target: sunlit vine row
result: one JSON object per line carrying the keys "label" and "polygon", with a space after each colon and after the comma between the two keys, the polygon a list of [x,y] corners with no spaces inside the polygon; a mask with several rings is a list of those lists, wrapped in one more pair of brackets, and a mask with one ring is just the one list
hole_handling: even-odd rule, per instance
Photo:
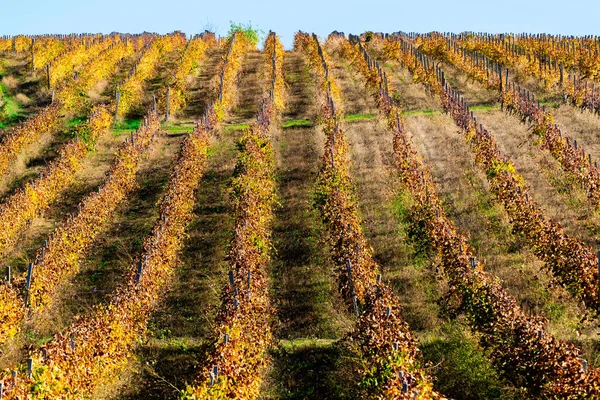
{"label": "sunlit vine row", "polygon": [[[268,362],[267,352],[272,342],[272,332],[271,327],[273,312],[269,295],[268,265],[272,248],[271,239],[271,225],[276,197],[275,164],[270,134],[272,123],[279,115],[275,103],[283,105],[285,101],[285,93],[276,91],[277,99],[265,98],[254,122],[244,133],[239,142],[238,160],[232,184],[235,219],[234,230],[228,257],[231,263],[228,283],[221,293],[221,307],[216,319],[216,333],[205,364],[205,368],[180,397],[188,399],[214,399],[241,398],[250,400],[257,398],[262,381],[262,374]],[[264,48],[264,53],[266,68],[275,80],[280,79],[283,54],[277,56],[273,49],[281,44],[273,32],[267,39]]]}
{"label": "sunlit vine row", "polygon": [[103,38],[91,39],[91,44],[87,41],[81,44],[77,47],[52,61],[48,67],[49,74],[50,88],[56,88],[57,85],[66,78],[72,78],[73,74],[78,71],[86,64],[99,55],[103,51],[115,43],[116,35],[111,35]]}
{"label": "sunlit vine row", "polygon": [[16,380],[11,371],[5,371],[4,376],[5,399],[19,399],[33,397],[44,399],[76,399],[91,396],[99,385],[114,382],[125,367],[139,341],[145,337],[148,319],[169,286],[178,262],[178,254],[183,245],[186,227],[193,214],[196,191],[205,167],[209,143],[208,136],[215,121],[214,113],[210,112],[184,141],[171,174],[166,192],[162,198],[160,209],[160,216],[151,233],[144,241],[142,254],[132,266],[124,284],[111,295],[107,304],[98,305],[91,314],[84,316],[72,325],[63,335],[59,335],[42,350],[35,350],[31,356],[33,367],[30,378],[17,373]]}
{"label": "sunlit vine row", "polygon": [[126,37],[116,37],[113,45],[98,55],[97,59],[91,60],[77,75],[75,79],[67,80],[57,92],[56,90],[55,99],[61,102],[64,112],[83,113],[90,107],[90,101],[87,94],[97,83],[110,77],[115,71],[117,65],[122,60],[133,55],[136,49],[134,42]]}
{"label": "sunlit vine row", "polygon": [[341,97],[335,81],[328,71],[331,64],[327,54],[321,47],[316,37],[301,32],[296,34],[294,41],[295,50],[303,52],[317,77],[322,104],[321,118],[326,139],[325,150],[317,182],[315,200],[326,228],[326,240],[332,251],[332,260],[335,265],[340,290],[349,308],[359,317],[352,331],[341,342],[362,359],[359,371],[361,378],[357,385],[368,399],[437,399],[443,397],[434,392],[431,380],[425,373],[418,360],[419,355],[415,339],[403,318],[399,299],[388,286],[378,276],[380,269],[363,234],[354,185],[350,176],[349,144],[342,125]]}
{"label": "sunlit vine row", "polygon": [[236,101],[237,92],[234,89],[236,84],[235,80],[240,69],[244,55],[254,46],[242,32],[235,32],[226,39],[222,46],[226,53],[219,67],[220,72],[219,83],[213,87],[213,94],[215,97],[215,109],[218,120],[223,121],[227,114],[227,110],[229,110]]}
{"label": "sunlit vine row", "polygon": [[[515,386],[527,388],[533,396],[545,398],[581,398],[600,395],[600,372],[596,369],[586,368],[579,349],[557,339],[545,329],[546,319],[539,317],[528,317],[521,311],[515,298],[509,296],[499,283],[484,271],[484,266],[474,262],[473,251],[468,244],[467,238],[457,232],[455,225],[447,218],[437,196],[435,186],[411,144],[399,113],[391,107],[386,112],[389,127],[394,130],[394,149],[397,167],[406,186],[418,201],[416,206],[410,214],[419,231],[427,235],[433,246],[441,256],[445,274],[449,280],[449,293],[445,301],[447,306],[459,312],[465,313],[472,328],[481,334],[481,343],[491,349],[491,358],[503,373]],[[446,82],[442,84],[440,71],[425,68],[414,51],[399,54],[403,64],[409,68],[422,81],[428,85],[433,82],[431,88],[442,97],[444,109],[451,115],[476,150],[478,161],[483,164],[491,184],[491,189],[505,205],[516,230],[527,225],[530,221],[543,220],[534,203],[525,199],[522,178],[514,172],[514,167],[497,148],[489,132],[477,126],[464,102],[452,92]],[[557,228],[556,224],[550,223],[541,229],[544,236],[537,242],[549,252],[548,257],[560,262],[558,252],[574,243],[568,239],[551,243],[549,236],[553,238]]]}
{"label": "sunlit vine row", "polygon": [[[6,174],[20,152],[27,146],[35,142],[43,133],[56,130],[60,126],[62,112],[74,111],[74,104],[81,104],[84,98],[81,93],[86,94],[91,86],[114,72],[114,64],[107,68],[107,62],[113,62],[128,48],[117,45],[97,58],[90,61],[87,65],[86,71],[82,75],[89,78],[77,79],[67,82],[64,88],[59,88],[54,102],[16,127],[8,131],[0,143],[0,176]],[[99,71],[106,71],[105,75]],[[108,54],[111,57],[103,57]],[[83,86],[80,82],[86,82]]]}
{"label": "sunlit vine row", "polygon": [[74,42],[70,40],[65,40],[57,36],[50,36],[46,37],[42,36],[43,37],[36,37],[31,39],[31,49],[30,51],[33,56],[33,69],[38,70],[43,68],[62,53],[69,50],[73,44],[76,46],[81,42],[72,43]]}
{"label": "sunlit vine row", "polygon": [[[109,172],[105,183],[95,192],[83,199],[78,208],[78,212],[71,217],[61,226],[55,230],[43,249],[39,250],[35,260],[29,288],[26,287],[26,275],[13,279],[11,285],[0,285],[0,298],[6,299],[0,308],[0,321],[5,321],[1,328],[8,332],[16,332],[23,321],[23,317],[28,312],[30,319],[43,314],[47,307],[51,306],[57,291],[78,272],[83,256],[97,237],[113,219],[115,212],[135,186],[136,173],[145,151],[160,128],[156,113],[150,112],[142,126],[131,139],[126,140],[117,152],[117,157]],[[90,120],[88,133],[96,136],[109,128],[112,122],[112,117],[103,106],[96,110]]]}
{"label": "sunlit vine row", "polygon": [[[29,289],[25,291],[23,287],[25,278],[15,279],[13,285],[3,287],[0,295],[5,301],[0,311],[0,321],[6,321],[2,328],[5,335],[0,337],[0,344],[16,333],[23,319],[25,303],[23,296],[27,297],[28,307],[38,314],[42,313],[44,308],[50,304],[56,287],[63,285],[77,270],[81,256],[109,221],[116,208],[133,188],[135,176],[143,151],[159,128],[155,113],[150,113],[147,122],[131,141],[125,143],[104,187],[97,193],[92,194],[80,204],[78,215],[59,228],[48,244],[41,252],[36,263],[36,273]],[[52,178],[57,171],[62,171],[61,179],[49,179],[43,176],[38,179],[39,187],[44,188],[50,185],[53,190],[24,198],[17,196],[6,204],[12,218],[10,227],[5,230],[4,250],[13,243],[23,226],[51,203],[65,186],[71,183],[88,148],[77,140],[75,144],[84,149],[75,156],[60,158],[69,160],[70,169],[50,165],[46,174]],[[88,122],[78,132],[89,144],[93,144],[100,135],[108,130],[113,122],[113,114],[110,110],[112,106],[96,106]],[[128,48],[127,44],[115,51]],[[0,208],[0,216],[4,209]],[[115,57],[111,55],[106,60]]]}
{"label": "sunlit vine row", "polygon": [[271,81],[270,97],[277,112],[281,112],[285,109],[286,95],[286,86],[284,74],[284,47],[278,38],[272,31],[265,40],[263,54],[264,52],[265,63],[270,64],[269,71],[269,77]]}
{"label": "sunlit vine row", "polygon": [[0,38],[0,51],[9,52],[22,52],[31,50],[32,38],[26,35],[18,35],[16,36],[8,36]]}
{"label": "sunlit vine row", "polygon": [[30,379],[18,377],[15,381],[11,372],[7,371],[4,386],[7,398],[20,398],[34,393],[41,398],[78,398],[92,394],[98,385],[114,381],[125,366],[138,342],[144,338],[148,317],[167,288],[177,262],[177,255],[183,244],[185,227],[192,215],[195,197],[194,192],[198,187],[208,152],[208,135],[217,121],[214,109],[210,106],[201,122],[184,142],[161,205],[161,215],[150,236],[144,241],[144,253],[133,266],[126,285],[122,286],[111,297],[109,304],[97,306],[94,312],[75,323],[66,334],[58,337],[44,349],[34,352],[31,359],[35,368]]}
{"label": "sunlit vine row", "polygon": [[[78,140],[70,143],[61,149],[58,159],[51,162],[39,178],[25,185],[0,206],[0,251],[5,252],[18,240],[18,234],[30,220],[34,218],[56,198],[64,186],[72,182],[74,178],[74,173],[79,167],[83,158],[87,151],[86,144]],[[15,305],[18,293],[14,287],[4,284],[0,288],[0,337],[0,344],[5,344],[6,340],[16,334],[24,317],[23,308]],[[110,117],[105,108],[100,108],[94,113],[86,124],[89,128],[89,134],[92,139],[101,135],[108,131],[110,124]]]}
{"label": "sunlit vine row", "polygon": [[[19,233],[26,225],[30,221],[49,206],[65,188],[75,180],[75,174],[89,149],[95,142],[101,134],[107,132],[109,127],[95,121],[106,121],[105,114],[109,111],[104,107],[99,106],[96,113],[91,113],[95,120],[90,120],[84,127],[83,133],[86,140],[73,140],[59,151],[59,158],[48,165],[38,178],[27,184],[5,200],[0,206],[0,253],[6,252],[16,241]],[[24,142],[32,141],[32,136],[40,136],[42,131],[55,128],[59,123],[60,101],[56,102],[7,135],[4,142],[5,147],[0,147],[0,157],[7,159],[9,154],[14,159],[18,153],[17,149],[25,147]],[[106,129],[90,129],[102,127]],[[9,165],[7,160],[3,165]]]}
{"label": "sunlit vine row", "polygon": [[600,75],[600,58],[598,54],[599,47],[597,40],[591,38],[577,37],[559,37],[548,35],[487,35],[461,34],[453,37],[459,45],[469,51],[477,51],[501,63],[531,76],[535,76],[545,81],[547,88],[559,82],[561,69],[570,71],[592,79],[597,79]]}
{"label": "sunlit vine row", "polygon": [[43,133],[54,130],[60,125],[60,112],[61,108],[59,102],[56,102],[45,108],[17,126],[7,131],[0,142],[0,176],[5,175],[23,148],[35,142]]}

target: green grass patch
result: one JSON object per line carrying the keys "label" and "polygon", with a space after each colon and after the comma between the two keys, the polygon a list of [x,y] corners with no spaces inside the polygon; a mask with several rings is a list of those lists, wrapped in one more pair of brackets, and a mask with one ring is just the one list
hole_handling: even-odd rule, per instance
{"label": "green grass patch", "polygon": [[269,399],[302,400],[307,399],[344,399],[361,398],[356,395],[355,384],[357,377],[354,372],[356,365],[349,363],[349,354],[345,353],[333,341],[306,338],[289,341],[281,341],[279,345],[272,350],[273,370],[269,379],[271,383],[266,389],[264,398]]}
{"label": "green grass patch", "polygon": [[37,347],[41,347],[45,345],[50,342],[53,338],[52,336],[44,336],[30,330],[29,330],[24,333],[27,339],[27,340],[34,344]]}
{"label": "green grass patch", "polygon": [[402,114],[403,116],[422,115],[430,115],[441,114],[441,112],[440,111],[432,110],[413,110],[409,111],[403,111]]}
{"label": "green grass patch", "polygon": [[414,199],[410,192],[406,190],[400,190],[390,205],[392,213],[396,219],[401,230],[407,237],[412,253],[411,255],[412,263],[417,270],[420,270],[426,266],[430,255],[432,251],[428,234],[425,233],[422,226],[415,226],[413,216]]}
{"label": "green grass patch", "polygon": [[134,119],[132,120],[125,120],[121,122],[116,123],[113,128],[113,134],[116,135],[127,134],[134,130],[135,130],[139,128],[141,124],[141,119]]}
{"label": "green grass patch", "polygon": [[23,111],[20,104],[13,97],[8,94],[9,92],[5,85],[0,83],[0,101],[4,103],[0,108],[0,119],[7,123],[17,120]]}
{"label": "green grass patch", "polygon": [[470,105],[469,110],[474,111],[494,111],[499,110],[501,109],[499,104],[495,104],[491,105],[479,105],[471,106]]}
{"label": "green grass patch", "polygon": [[67,122],[67,127],[71,128],[75,128],[84,123],[88,120],[87,119],[85,116],[79,116],[81,117],[76,117]]}
{"label": "green grass patch", "polygon": [[194,126],[192,125],[163,125],[162,127],[166,132],[175,134],[190,133],[194,130]]}
{"label": "green grass patch", "polygon": [[344,120],[348,122],[352,122],[366,120],[372,120],[376,118],[377,118],[377,114],[367,113],[361,113],[357,114],[351,114],[344,116]]}
{"label": "green grass patch", "polygon": [[497,370],[492,366],[486,353],[478,344],[476,340],[465,332],[456,323],[448,323],[442,327],[441,335],[429,338],[419,346],[422,352],[425,363],[437,366],[431,370],[435,380],[434,388],[452,398],[458,398],[467,400],[484,399],[513,399],[517,397],[514,389],[505,386]]}
{"label": "green grass patch", "polygon": [[297,128],[310,128],[314,126],[314,124],[312,121],[305,119],[301,119],[299,120],[290,120],[283,123],[283,127],[284,129]]}
{"label": "green grass patch", "polygon": [[279,347],[284,349],[305,348],[329,348],[337,341],[333,339],[300,338],[289,340],[280,340]]}
{"label": "green grass patch", "polygon": [[231,133],[231,132],[243,130],[251,128],[249,124],[231,124],[233,125],[228,125],[224,127],[224,132],[227,133]]}

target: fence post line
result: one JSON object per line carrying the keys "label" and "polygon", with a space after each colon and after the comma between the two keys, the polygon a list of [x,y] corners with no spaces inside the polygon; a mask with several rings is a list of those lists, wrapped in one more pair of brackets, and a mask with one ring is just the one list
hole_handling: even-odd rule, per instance
{"label": "fence post line", "polygon": [[599,280],[598,287],[598,297],[599,299],[597,308],[597,310],[600,315],[600,251],[597,252],[598,270],[598,274],[597,276]]}
{"label": "fence post line", "polygon": [[167,122],[169,121],[170,113],[170,85],[168,85],[166,91],[166,109],[165,122]]}
{"label": "fence post line", "polygon": [[46,64],[46,68],[47,82],[47,87],[49,91],[51,89],[51,85],[50,74],[51,63],[47,63],[49,64]]}
{"label": "fence post line", "polygon": [[24,301],[25,303],[25,307],[29,307],[29,292],[31,284],[32,275],[33,269],[33,263],[29,263],[27,273],[26,284],[25,297]]}
{"label": "fence post line", "polygon": [[115,96],[115,111],[114,120],[114,122],[116,126],[118,116],[119,114],[120,96],[121,95],[118,84],[117,86]]}
{"label": "fence post line", "polygon": [[350,259],[346,259],[346,265],[347,269],[350,292],[352,299],[353,306],[355,315],[358,318],[359,314],[356,296],[352,279],[352,267]]}

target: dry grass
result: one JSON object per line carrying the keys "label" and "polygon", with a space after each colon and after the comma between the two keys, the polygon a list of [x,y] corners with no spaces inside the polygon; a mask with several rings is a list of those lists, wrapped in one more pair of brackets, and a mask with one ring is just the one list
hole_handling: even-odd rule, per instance
{"label": "dry grass", "polygon": [[[507,216],[488,191],[485,177],[475,162],[469,147],[458,134],[451,119],[446,116],[414,116],[406,118],[409,132],[415,135],[414,141],[426,163],[431,169],[451,216],[462,231],[471,233],[471,242],[477,250],[478,257],[487,261],[487,268],[493,275],[498,277],[511,294],[519,300],[521,307],[529,314],[546,316],[550,321],[549,330],[562,339],[582,343],[587,356],[594,361],[599,359],[597,346],[589,339],[596,334],[597,328],[591,323],[581,324],[580,317],[585,313],[580,304],[561,288],[553,284],[550,277],[542,268],[542,264],[512,232]],[[564,225],[570,234],[584,239],[589,244],[596,246],[596,236],[593,229],[598,218],[585,204],[582,190],[574,186],[553,158],[533,144],[533,138],[519,119],[499,111],[475,111],[476,116],[495,136],[501,149],[511,157],[531,188],[532,197],[539,203],[547,214]],[[465,92],[466,98],[472,103],[477,94]]]}
{"label": "dry grass", "polygon": [[[577,319],[570,316],[581,312],[576,302],[560,289],[546,290],[550,280],[541,269],[542,264],[512,231],[507,215],[501,206],[494,202],[493,196],[489,191],[486,177],[476,164],[468,145],[453,127],[451,117],[445,116],[418,116],[407,118],[407,129],[413,134],[419,153],[430,168],[439,189],[447,211],[463,233],[470,235],[470,242],[475,248],[479,259],[485,261],[487,270],[493,275],[498,277],[511,294],[518,299],[523,309],[531,314],[548,316],[557,330],[564,329],[563,334],[569,331],[572,335],[578,327]],[[565,312],[557,313],[556,307],[560,308]]]}
{"label": "dry grass", "polygon": [[[425,240],[407,235],[412,223],[409,215],[413,201],[410,195],[403,191],[392,163],[392,135],[381,122],[367,121],[345,127],[351,140],[353,176],[356,180],[366,235],[383,270],[383,278],[392,284],[404,307],[403,316],[418,337],[426,359],[434,361],[439,367],[431,371],[434,379],[454,397],[463,398],[463,388],[468,386],[476,398],[484,397],[493,391],[506,394],[510,389],[500,382],[496,370],[486,361],[484,350],[479,347],[475,336],[461,323],[449,323],[444,310],[440,309],[438,302],[447,291],[447,283],[439,273],[439,260],[427,245]],[[404,103],[411,111],[407,117],[409,126],[412,121],[417,128],[414,139],[423,157],[437,167],[437,162],[443,162],[439,166],[440,178],[450,194],[455,190],[463,165],[456,166],[457,160],[447,160],[447,147],[464,146],[444,115],[438,114],[429,117],[418,112],[440,110],[433,99],[427,96],[420,85],[416,85],[400,71],[394,71],[390,78],[397,88],[410,96]],[[458,198],[448,199],[447,205],[452,217],[459,220],[464,232],[478,224],[473,223],[474,215],[467,213],[452,213],[454,207],[469,211],[469,206],[456,205],[452,202],[470,198],[471,192],[465,188],[459,191]],[[443,357],[437,358],[440,349],[444,349]],[[461,382],[457,384],[455,376],[460,376]],[[478,368],[464,366],[476,364]]]}
{"label": "dry grass", "polygon": [[532,134],[526,125],[522,124],[518,118],[500,111],[476,111],[475,115],[480,122],[492,132],[498,143],[499,148],[508,155],[514,163],[518,172],[524,176],[526,182],[530,187],[530,192],[533,200],[537,202],[547,216],[563,225],[569,234],[580,239],[594,248],[600,246],[600,239],[597,235],[598,228],[598,217],[585,199],[585,193],[575,180],[563,171],[560,165],[548,152],[541,149],[535,142],[539,139]]}
{"label": "dry grass", "polygon": [[[427,331],[440,325],[435,301],[440,295],[438,285],[430,272],[433,268],[423,268],[423,263],[429,262],[416,255],[414,249],[408,244],[404,227],[398,223],[398,215],[407,207],[410,200],[399,191],[400,185],[395,174],[392,151],[393,147],[391,134],[379,120],[366,120],[350,124],[345,127],[351,146],[352,175],[355,180],[365,234],[369,243],[374,248],[374,256],[381,266],[384,279],[391,283],[400,297],[405,311],[404,317],[414,331]],[[344,64],[344,68],[337,67],[343,62],[337,55],[332,59],[336,62],[334,70],[339,72],[336,78],[342,90],[346,107],[357,113],[377,112],[376,104],[357,74],[354,67]],[[411,94],[408,100],[430,108],[431,102],[424,94],[420,94],[417,86],[398,79],[397,88],[401,88],[401,92]]]}
{"label": "dry grass", "polygon": [[21,105],[26,106],[30,105],[34,102],[31,99],[24,94],[23,93],[19,93],[15,95],[15,98]]}
{"label": "dry grass", "polygon": [[586,154],[591,154],[594,161],[600,162],[600,116],[587,111],[583,111],[570,105],[563,104],[551,111],[556,123],[564,133],[577,140],[579,146],[585,149]]}
{"label": "dry grass", "polygon": [[436,281],[432,261],[427,258],[425,254],[417,254],[409,242],[403,225],[398,223],[399,214],[410,207],[411,200],[401,190],[401,185],[397,178],[393,164],[392,137],[382,122],[369,121],[347,126],[346,131],[351,142],[352,158],[352,174],[356,183],[365,234],[374,251],[374,256],[381,266],[384,280],[389,281],[395,289],[401,300],[404,308],[404,317],[413,331],[418,332],[434,330],[441,325],[438,307],[436,301],[443,293],[444,280]]}
{"label": "dry grass", "polygon": [[1,82],[6,88],[12,91],[15,91],[19,86],[19,80],[13,75],[8,75],[3,77],[2,76]]}
{"label": "dry grass", "polygon": [[452,88],[460,93],[468,94],[467,100],[470,106],[493,105],[497,102],[499,96],[497,92],[485,88],[479,83],[470,78],[465,74],[461,72],[452,65],[444,65],[443,68],[445,73],[445,77]]}
{"label": "dry grass", "polygon": [[[108,87],[109,89],[109,84],[108,80],[101,80],[94,85],[88,92],[87,94],[91,101],[95,103],[99,103],[106,100],[106,95]],[[114,93],[108,93],[111,95]]]}
{"label": "dry grass", "polygon": [[[500,149],[510,156],[515,165],[530,186],[532,197],[542,208],[547,216],[563,225],[569,234],[582,240],[587,244],[595,248],[600,244],[598,235],[600,231],[600,215],[587,203],[585,193],[574,177],[564,172],[559,164],[549,152],[540,148],[540,138],[531,133],[531,125],[522,123],[517,116],[508,114],[496,109],[482,110],[475,109],[474,114],[483,125],[490,130],[497,140]],[[554,110],[558,124],[569,134],[578,139],[579,143],[594,154],[599,154],[600,146],[594,132],[600,125],[600,120],[589,113],[583,113],[570,106],[563,105],[558,110]],[[481,85],[473,84],[467,85],[459,85],[455,88],[464,95],[469,104],[476,104],[486,91],[491,97],[496,92],[485,90]],[[465,81],[464,74],[451,67],[446,75],[450,81],[456,83]]]}
{"label": "dry grass", "polygon": [[364,81],[352,72],[353,68],[349,63],[334,55],[337,49],[336,42],[328,42],[324,49],[336,62],[329,66],[330,72],[333,76],[336,83],[340,86],[344,111],[345,115],[356,114],[365,114],[367,113],[376,114],[378,111],[371,98],[370,92],[366,87]]}

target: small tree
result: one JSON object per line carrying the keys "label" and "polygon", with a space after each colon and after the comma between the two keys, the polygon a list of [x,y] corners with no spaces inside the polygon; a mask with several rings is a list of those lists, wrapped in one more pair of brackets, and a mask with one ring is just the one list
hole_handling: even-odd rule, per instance
{"label": "small tree", "polygon": [[256,27],[253,27],[251,21],[246,24],[242,23],[235,23],[230,20],[230,27],[228,35],[232,35],[235,31],[243,33],[248,41],[252,46],[256,46],[261,40],[264,35],[264,32]]}

